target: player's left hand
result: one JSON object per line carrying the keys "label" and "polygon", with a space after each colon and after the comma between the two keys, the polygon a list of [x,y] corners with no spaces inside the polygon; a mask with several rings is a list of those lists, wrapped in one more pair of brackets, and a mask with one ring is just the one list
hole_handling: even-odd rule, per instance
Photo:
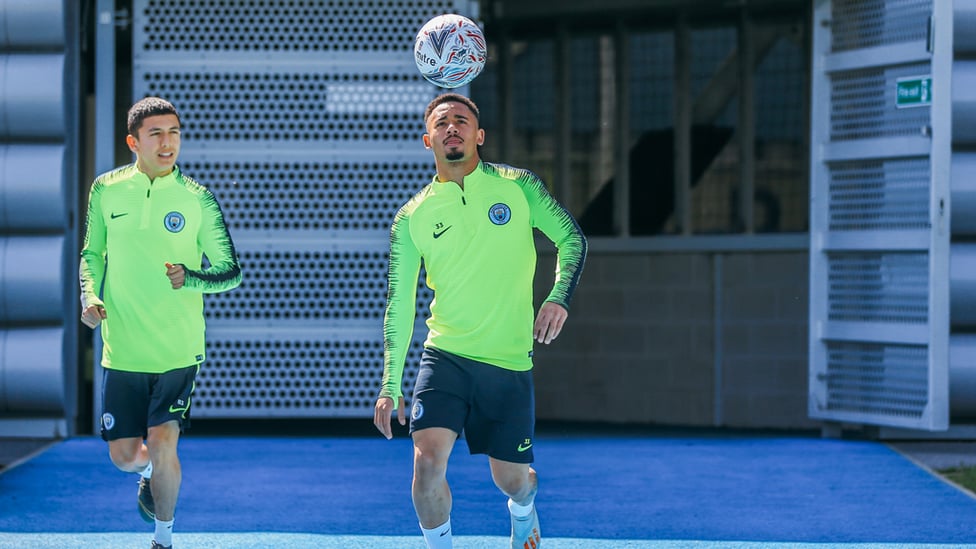
{"label": "player's left hand", "polygon": [[[391,419],[393,411],[394,402],[392,398],[388,397],[379,397],[374,408],[374,424],[387,440],[394,438],[391,426]],[[401,395],[397,402],[397,418],[400,425],[405,427],[406,423],[404,399]]]}
{"label": "player's left hand", "polygon": [[185,278],[185,271],[182,264],[172,264],[167,262],[165,264],[167,277],[169,278],[173,289],[179,289],[184,286]]}
{"label": "player's left hand", "polygon": [[552,302],[544,302],[540,309],[533,327],[533,338],[540,343],[549,344],[558,336],[568,315],[568,311],[560,305]]}

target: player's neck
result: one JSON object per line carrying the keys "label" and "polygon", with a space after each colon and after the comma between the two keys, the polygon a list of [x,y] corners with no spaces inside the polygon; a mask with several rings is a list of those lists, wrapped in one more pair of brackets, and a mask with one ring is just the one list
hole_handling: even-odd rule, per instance
{"label": "player's neck", "polygon": [[439,181],[444,182],[452,181],[458,184],[464,190],[464,177],[471,173],[477,168],[479,161],[478,156],[475,156],[462,162],[439,162],[437,168],[437,177]]}

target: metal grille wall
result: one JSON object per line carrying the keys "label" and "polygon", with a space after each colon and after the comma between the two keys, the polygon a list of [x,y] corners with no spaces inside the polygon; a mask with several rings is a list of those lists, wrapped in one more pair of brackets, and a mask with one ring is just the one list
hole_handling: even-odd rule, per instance
{"label": "metal grille wall", "polygon": [[[185,119],[181,169],[213,190],[221,205],[241,257],[245,282],[233,292],[206,297],[209,357],[198,379],[195,417],[371,417],[382,373],[389,225],[398,207],[430,180],[434,161],[421,142],[423,108],[440,91],[422,79],[414,66],[412,50],[415,33],[430,17],[447,12],[477,17],[477,2],[462,0],[343,0],[293,0],[230,2],[222,0],[135,0],[133,42],[134,96],[157,95],[173,101]],[[432,293],[418,281],[417,323],[404,377],[404,393],[411,395]]]}
{"label": "metal grille wall", "polygon": [[949,268],[950,236],[948,224],[949,186],[952,39],[950,3],[927,0],[819,0],[815,2],[811,169],[810,416],[828,420],[936,430],[948,428]]}

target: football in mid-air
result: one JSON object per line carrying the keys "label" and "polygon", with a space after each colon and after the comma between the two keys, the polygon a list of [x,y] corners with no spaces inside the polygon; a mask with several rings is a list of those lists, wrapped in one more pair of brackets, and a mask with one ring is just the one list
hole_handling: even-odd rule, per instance
{"label": "football in mid-air", "polygon": [[486,40],[482,31],[471,19],[455,14],[445,14],[434,17],[424,24],[417,34],[414,48],[415,62],[420,72],[425,79],[437,86],[445,88],[457,88],[468,84],[480,74],[484,67],[487,56]]}

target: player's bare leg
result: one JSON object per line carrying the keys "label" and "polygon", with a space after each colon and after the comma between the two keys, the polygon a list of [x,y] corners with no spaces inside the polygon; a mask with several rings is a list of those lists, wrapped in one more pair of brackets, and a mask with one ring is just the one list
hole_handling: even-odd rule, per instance
{"label": "player's bare leg", "polygon": [[155,502],[155,529],[153,543],[154,548],[172,548],[172,532],[176,505],[182,477],[180,464],[177,453],[177,446],[180,434],[180,425],[175,419],[157,426],[150,427],[147,439],[147,445],[153,465],[153,473],[151,484]]}
{"label": "player's bare leg", "polygon": [[493,479],[497,487],[510,498],[508,504],[512,521],[511,544],[511,549],[537,549],[541,544],[541,534],[538,517],[534,502],[538,487],[538,481],[536,473],[528,464],[513,463],[495,459],[489,458],[490,465]]}
{"label": "player's bare leg", "polygon": [[451,547],[450,526],[449,522],[452,505],[452,496],[446,478],[447,463],[458,434],[448,429],[435,427],[419,430],[413,433],[414,447],[414,473],[412,487],[412,496],[415,510],[429,547]]}
{"label": "player's bare leg", "polygon": [[108,442],[110,458],[113,464],[120,470],[126,472],[140,472],[145,469],[149,463],[150,459],[148,450],[141,437],[132,437],[113,440]]}
{"label": "player's bare leg", "polygon": [[152,472],[149,449],[141,437],[130,437],[108,441],[110,457],[114,465],[122,471],[140,473],[139,485],[137,493],[137,508],[141,517],[148,523],[153,523],[155,519],[155,507],[152,494],[150,477]]}
{"label": "player's bare leg", "polygon": [[157,519],[165,520],[172,520],[181,483],[181,468],[177,453],[177,445],[180,434],[180,429],[177,421],[173,420],[160,425],[149,428],[149,434],[147,438],[147,445],[153,466],[152,489],[155,502]]}

